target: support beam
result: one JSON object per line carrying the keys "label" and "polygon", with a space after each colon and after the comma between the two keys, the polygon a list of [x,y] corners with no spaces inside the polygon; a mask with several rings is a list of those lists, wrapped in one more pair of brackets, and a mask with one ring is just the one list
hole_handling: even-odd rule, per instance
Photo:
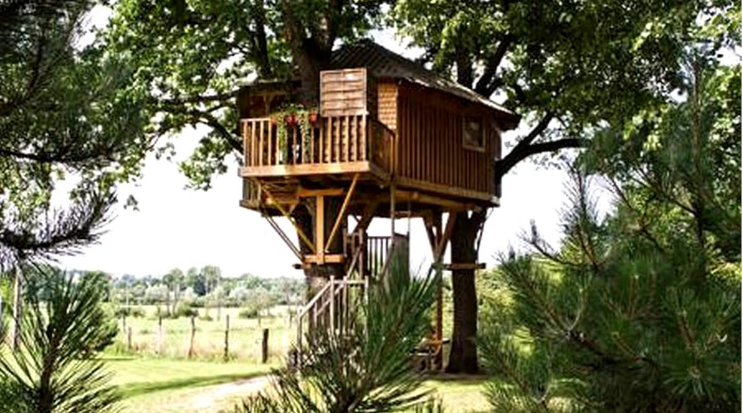
{"label": "support beam", "polygon": [[328,252],[328,250],[334,239],[342,223],[346,218],[346,211],[348,207],[349,203],[355,192],[356,187],[360,175],[356,174],[354,177],[350,187],[342,205],[339,213],[336,219],[333,227],[326,243],[324,247],[324,252]]}
{"label": "support beam", "polygon": [[[315,246],[299,225],[298,226],[289,213],[279,204],[275,203],[276,208],[282,213],[282,215],[290,221],[297,231],[297,232],[300,237],[313,252],[317,253],[317,249]],[[274,199],[271,193],[267,189],[263,188],[262,191],[265,192],[267,197],[269,201],[273,201]]]}
{"label": "support beam", "polygon": [[266,218],[272,227],[279,235],[282,239],[289,247],[292,251],[298,258],[301,262],[303,260],[303,256],[299,250],[291,241],[282,229],[278,225],[272,217],[264,213],[264,218]]}
{"label": "support beam", "polygon": [[324,221],[325,215],[325,199],[322,195],[316,197],[316,218],[315,222],[316,224],[315,231],[316,243],[320,248],[314,250],[321,264],[325,262],[324,260],[325,250],[323,247],[325,244],[325,225]]}
{"label": "support beam", "polygon": [[354,229],[354,233],[360,230],[365,232],[373,218],[376,211],[380,203],[379,200],[374,200],[373,202],[367,203],[363,210],[362,215],[360,219]]}
{"label": "support beam", "polygon": [[[319,196],[342,196],[344,193],[344,189],[342,188],[315,189],[299,188],[296,193],[298,197],[303,198],[313,198]],[[358,176],[358,174],[355,175]]]}
{"label": "support beam", "polygon": [[345,258],[343,254],[323,254],[321,259],[320,254],[315,255],[307,255],[303,258],[305,263],[314,263],[318,264],[331,263],[343,263]]}
{"label": "support beam", "polygon": [[440,261],[446,249],[446,246],[453,232],[454,226],[456,219],[457,214],[449,211],[446,227],[443,234],[439,238],[438,243],[434,252],[434,263],[440,262]]}

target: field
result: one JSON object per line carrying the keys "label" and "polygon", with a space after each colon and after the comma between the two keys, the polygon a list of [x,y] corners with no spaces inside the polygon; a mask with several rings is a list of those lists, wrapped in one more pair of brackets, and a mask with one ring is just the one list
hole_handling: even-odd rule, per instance
{"label": "field", "polygon": [[[199,317],[194,319],[195,329],[193,351],[192,355],[195,360],[222,360],[224,355],[226,323],[229,316],[229,360],[256,363],[260,361],[263,330],[269,329],[269,361],[276,363],[287,355],[296,326],[290,318],[286,307],[276,307],[270,310],[270,316],[263,316],[260,320],[240,318],[238,308],[209,309],[207,318],[207,309],[199,309]],[[132,354],[148,356],[159,356],[175,359],[188,358],[191,337],[191,321],[188,317],[172,318],[162,317],[162,342],[158,346],[160,326],[156,306],[137,306],[145,312],[144,317],[130,317],[118,320],[120,332],[116,344],[110,351],[116,354]],[[131,329],[131,348],[126,334]]]}
{"label": "field", "polygon": [[[106,362],[114,375],[113,382],[123,392],[123,413],[216,413],[223,409],[229,409],[242,398],[263,389],[269,383],[266,375],[274,365],[260,365],[236,362],[214,362],[132,357],[109,357]],[[433,391],[435,396],[441,399],[447,412],[480,412],[487,411],[488,405],[481,393],[484,384],[481,378],[470,379],[454,378],[446,376],[433,376],[423,385]]]}
{"label": "field", "polygon": [[[159,319],[156,306],[139,306],[144,312],[144,317],[129,317],[119,320],[120,333],[115,344],[107,352],[106,361],[113,374],[113,381],[122,393],[124,413],[215,413],[232,407],[242,398],[265,388],[269,382],[268,375],[272,367],[277,367],[284,361],[295,333],[296,324],[290,319],[287,307],[276,307],[260,320],[239,318],[237,308],[208,309],[199,309],[199,317],[194,320],[196,326],[192,360],[187,359],[191,336],[191,321],[188,317],[174,318],[162,318],[162,340],[159,345]],[[482,378],[478,379],[433,375],[425,383],[425,388],[432,390],[435,397],[440,398],[447,412],[479,412],[489,410],[482,392]],[[269,359],[267,364],[260,364],[262,335],[264,329],[269,329]],[[229,362],[223,361],[226,323],[229,315]],[[127,332],[131,329],[131,349]]]}

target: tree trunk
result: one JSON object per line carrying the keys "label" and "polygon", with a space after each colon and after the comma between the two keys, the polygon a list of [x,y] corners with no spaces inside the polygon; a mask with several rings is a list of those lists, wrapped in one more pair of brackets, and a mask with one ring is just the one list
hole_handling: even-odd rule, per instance
{"label": "tree trunk", "polygon": [[[452,344],[446,371],[450,373],[460,373],[473,374],[479,372],[476,341],[477,333],[477,321],[478,307],[475,283],[475,269],[465,269],[452,271],[453,302],[454,306]],[[459,212],[457,218],[451,241],[451,263],[476,263],[478,258],[477,243],[478,235],[484,222],[485,215],[483,211],[474,212],[470,218],[467,212]]]}

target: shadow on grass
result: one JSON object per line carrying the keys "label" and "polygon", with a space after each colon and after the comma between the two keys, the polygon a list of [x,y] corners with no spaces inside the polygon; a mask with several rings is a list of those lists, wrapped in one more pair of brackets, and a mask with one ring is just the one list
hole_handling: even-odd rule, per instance
{"label": "shadow on grass", "polygon": [[120,393],[124,398],[128,398],[162,391],[175,390],[183,388],[195,388],[226,383],[241,380],[245,380],[267,374],[262,372],[256,372],[252,373],[240,373],[211,376],[176,379],[165,381],[137,383],[120,386]]}

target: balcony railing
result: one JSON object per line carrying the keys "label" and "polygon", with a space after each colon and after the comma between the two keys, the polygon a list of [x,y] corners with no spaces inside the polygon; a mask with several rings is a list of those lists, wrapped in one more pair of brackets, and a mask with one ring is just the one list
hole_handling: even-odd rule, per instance
{"label": "balcony railing", "polygon": [[[244,150],[245,170],[249,172],[275,166],[326,165],[356,163],[372,163],[388,172],[392,172],[394,149],[394,134],[384,125],[364,115],[351,116],[322,117],[313,125],[307,125],[307,131],[300,125],[279,125],[270,118],[253,118],[241,120],[241,124],[244,142]],[[316,173],[322,173],[326,169],[316,168]]]}

